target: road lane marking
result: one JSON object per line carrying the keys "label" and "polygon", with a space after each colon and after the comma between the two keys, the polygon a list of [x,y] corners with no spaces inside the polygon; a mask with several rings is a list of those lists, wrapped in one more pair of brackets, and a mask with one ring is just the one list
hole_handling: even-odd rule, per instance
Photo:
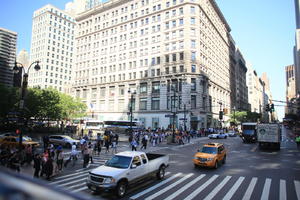
{"label": "road lane marking", "polygon": [[254,146],[251,150],[251,152],[255,152],[257,150],[257,146]]}
{"label": "road lane marking", "polygon": [[64,182],[66,181],[75,179],[81,177],[89,175],[87,174],[89,173],[84,173],[86,174],[82,174],[74,177],[64,179],[57,181],[51,182],[50,185],[51,185]]}
{"label": "road lane marking", "polygon": [[[152,191],[157,188],[169,182],[179,176],[183,174],[182,173],[178,173],[176,174],[173,176],[172,176],[165,180],[143,191],[129,198],[132,199],[136,199],[145,194]],[[171,173],[169,172],[167,173],[165,174],[167,175],[169,173]]]}
{"label": "road lane marking", "polygon": [[245,177],[240,177],[237,181],[225,196],[223,199],[224,200],[230,200],[239,187],[243,181],[244,181]]}
{"label": "road lane marking", "polygon": [[231,176],[226,176],[224,180],[216,187],[214,189],[207,197],[206,196],[204,200],[210,200],[214,198],[214,197],[224,186],[231,178]]}
{"label": "road lane marking", "polygon": [[282,200],[286,200],[287,199],[286,188],[286,182],[287,181],[280,179],[280,197],[279,195],[280,198],[278,199]]}
{"label": "road lane marking", "polygon": [[252,179],[248,187],[244,196],[242,200],[248,200],[250,199],[255,186],[257,181],[257,178],[256,177],[252,178]]}
{"label": "road lane marking", "polygon": [[218,177],[219,177],[219,175],[215,175],[213,176],[198,188],[183,200],[190,200],[192,199],[197,195],[203,190],[210,184]]}
{"label": "road lane marking", "polygon": [[[89,170],[83,169],[86,170],[81,172],[75,173],[74,173],[62,176],[54,178],[54,180],[60,180],[60,179],[72,176],[80,174],[89,172]],[[50,185],[52,183],[51,181]]]}
{"label": "road lane marking", "polygon": [[269,196],[270,189],[271,183],[271,179],[267,178],[264,185],[263,192],[261,198],[261,200],[268,200]]}
{"label": "road lane marking", "polygon": [[165,188],[146,198],[145,200],[151,200],[157,197],[162,194],[171,189],[177,185],[181,183],[195,174],[191,173],[183,177],[177,181]]}
{"label": "road lane marking", "polygon": [[76,185],[71,186],[66,188],[68,190],[72,189],[73,188],[86,185],[85,181],[84,183]]}
{"label": "road lane marking", "polygon": [[83,190],[88,189],[88,187],[86,186],[72,191],[70,192],[74,193],[79,192]]}
{"label": "road lane marking", "polygon": [[173,199],[180,194],[190,187],[194,184],[200,180],[207,175],[203,174],[199,176],[198,177],[189,183],[187,184],[183,187],[175,192],[170,196],[169,197],[164,199],[165,200],[171,200]]}
{"label": "road lane marking", "polygon": [[300,200],[300,181],[296,181],[295,179],[294,183],[297,196],[297,199]]}
{"label": "road lane marking", "polygon": [[57,185],[59,186],[64,186],[72,184],[77,182],[86,180],[86,176],[85,178],[78,179],[73,181],[62,184]]}

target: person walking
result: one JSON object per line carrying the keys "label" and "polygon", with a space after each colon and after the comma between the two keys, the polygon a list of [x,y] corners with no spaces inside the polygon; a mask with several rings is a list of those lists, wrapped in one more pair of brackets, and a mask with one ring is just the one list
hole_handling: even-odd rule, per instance
{"label": "person walking", "polygon": [[86,168],[89,162],[89,150],[87,146],[85,146],[83,152],[83,168]]}
{"label": "person walking", "polygon": [[146,151],[147,146],[148,138],[147,140],[148,136],[146,135],[144,135],[142,139],[142,145],[140,149],[143,150],[141,149],[145,149]]}
{"label": "person walking", "polygon": [[63,151],[61,146],[59,146],[56,153],[56,160],[57,166],[59,171],[62,171],[63,165]]}
{"label": "person walking", "polygon": [[48,180],[50,180],[50,178],[53,172],[53,161],[51,157],[50,156],[45,164],[44,168],[45,166],[45,170],[46,178]]}
{"label": "person walking", "polygon": [[97,140],[95,147],[96,147],[97,154],[100,155],[102,146],[101,141],[102,140]]}
{"label": "person walking", "polygon": [[34,171],[34,177],[39,178],[39,174],[41,167],[41,158],[40,154],[35,154],[34,159],[34,166],[33,164]]}
{"label": "person walking", "polygon": [[109,148],[110,144],[109,139],[109,135],[105,135],[104,138],[104,142],[106,149],[106,153],[109,153]]}
{"label": "person walking", "polygon": [[115,153],[116,155],[117,151],[117,137],[115,134],[112,138],[112,153]]}
{"label": "person walking", "polygon": [[133,139],[131,143],[132,149],[132,151],[137,151],[137,143],[135,139]]}
{"label": "person walking", "polygon": [[89,155],[89,159],[91,162],[92,164],[93,162],[93,144],[92,146],[91,142],[89,142],[88,147]]}

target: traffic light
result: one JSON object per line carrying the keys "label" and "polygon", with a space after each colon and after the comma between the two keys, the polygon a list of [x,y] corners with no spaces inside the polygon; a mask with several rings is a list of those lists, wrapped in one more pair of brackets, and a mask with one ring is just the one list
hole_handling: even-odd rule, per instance
{"label": "traffic light", "polygon": [[222,120],[223,118],[223,113],[224,115],[223,111],[219,111],[219,119]]}
{"label": "traffic light", "polygon": [[15,133],[18,135],[21,133],[20,129],[16,129]]}
{"label": "traffic light", "polygon": [[22,70],[18,70],[20,71],[18,73],[14,73],[13,78],[13,86],[15,87],[19,87],[20,88],[22,84]]}
{"label": "traffic light", "polygon": [[275,111],[274,106],[274,104],[271,104],[270,107],[270,112],[274,112]]}
{"label": "traffic light", "polygon": [[267,103],[265,111],[268,112],[270,111],[270,105],[268,104]]}

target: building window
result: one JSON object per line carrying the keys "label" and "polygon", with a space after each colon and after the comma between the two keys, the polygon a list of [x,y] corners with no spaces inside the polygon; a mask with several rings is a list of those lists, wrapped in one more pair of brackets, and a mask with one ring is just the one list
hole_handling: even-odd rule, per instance
{"label": "building window", "polygon": [[165,72],[167,74],[169,74],[169,67],[166,67]]}
{"label": "building window", "polygon": [[196,79],[195,78],[191,78],[191,91],[196,91]]}
{"label": "building window", "polygon": [[100,88],[100,97],[105,97],[105,88]]}
{"label": "building window", "polygon": [[152,93],[159,93],[160,91],[160,82],[152,82]]}
{"label": "building window", "polygon": [[196,65],[192,65],[191,68],[191,72],[195,73],[196,71]]}
{"label": "building window", "polygon": [[196,52],[192,52],[191,55],[191,59],[192,61],[196,61]]}
{"label": "building window", "polygon": [[140,86],[140,93],[147,93],[147,83],[141,83]]}
{"label": "building window", "polygon": [[190,12],[191,14],[195,14],[195,7],[193,6],[190,7]]}
{"label": "building window", "polygon": [[183,19],[179,19],[179,25],[183,25],[184,24],[184,20]]}
{"label": "building window", "polygon": [[190,21],[191,25],[195,25],[195,18],[193,17],[191,17]]}
{"label": "building window", "polygon": [[147,110],[147,98],[140,98],[139,109],[142,110]]}
{"label": "building window", "polygon": [[159,103],[160,105],[160,101],[159,97],[152,97],[151,102],[151,109],[154,110],[159,110],[160,108]]}
{"label": "building window", "polygon": [[185,66],[181,65],[180,65],[179,69],[180,67],[180,72],[184,72],[184,67]]}
{"label": "building window", "polygon": [[168,64],[169,61],[169,55],[165,55],[165,59]]}
{"label": "building window", "polygon": [[194,109],[196,108],[196,95],[191,95],[191,108]]}
{"label": "building window", "polygon": [[122,87],[119,87],[119,96],[124,96],[125,92],[125,90],[124,86],[120,86]]}
{"label": "building window", "polygon": [[196,48],[196,41],[195,40],[191,40],[191,48]]}
{"label": "building window", "polygon": [[180,60],[184,60],[184,53],[182,52],[180,52]]}
{"label": "building window", "polygon": [[175,62],[176,62],[176,54],[172,54],[172,61]]}

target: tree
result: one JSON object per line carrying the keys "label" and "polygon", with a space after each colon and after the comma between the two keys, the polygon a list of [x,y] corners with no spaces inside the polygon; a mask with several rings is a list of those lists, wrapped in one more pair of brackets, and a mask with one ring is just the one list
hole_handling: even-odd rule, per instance
{"label": "tree", "polygon": [[235,112],[230,114],[230,120],[229,118],[230,123],[237,125],[238,124],[245,121],[247,114],[247,112],[245,111],[235,111]]}
{"label": "tree", "polygon": [[0,84],[0,118],[5,118],[7,114],[11,111],[17,110],[18,109],[19,97],[19,92],[18,88],[10,87]]}
{"label": "tree", "polygon": [[61,115],[62,119],[67,120],[74,118],[79,118],[85,116],[86,112],[85,114],[86,108],[87,110],[86,104],[82,103],[79,99],[75,99],[72,97],[63,93],[60,93],[60,101],[59,106],[61,110]]}

